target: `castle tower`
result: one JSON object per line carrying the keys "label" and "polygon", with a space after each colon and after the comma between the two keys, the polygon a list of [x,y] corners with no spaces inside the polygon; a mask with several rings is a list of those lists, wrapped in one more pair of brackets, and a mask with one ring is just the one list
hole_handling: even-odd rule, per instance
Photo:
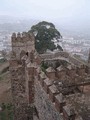
{"label": "castle tower", "polygon": [[24,32],[21,34],[22,33],[18,33],[16,36],[16,33],[13,33],[11,38],[12,40],[12,50],[15,54],[16,52],[16,59],[19,60],[20,60],[20,59],[24,54],[24,52],[28,53],[26,52],[32,52],[30,51],[35,50],[35,43],[34,45],[35,40],[33,34]]}
{"label": "castle tower", "polygon": [[[29,80],[32,82],[28,82],[29,77],[28,80],[26,76],[27,72],[26,74],[27,65],[30,61],[30,58],[33,63],[33,54],[29,54],[32,52],[30,51],[35,51],[34,42],[35,41],[34,38],[33,34],[29,33],[25,33],[25,32],[21,34],[19,33],[16,35],[14,32],[11,38],[12,40],[12,52],[10,62],[10,66],[11,82],[12,96],[13,100],[14,110],[14,120],[33,120],[33,112],[32,114],[28,112],[30,111],[28,106],[29,104],[29,102],[27,96],[27,89],[30,89],[26,87],[31,85],[32,89],[30,88],[32,91],[29,90],[30,93],[28,94],[32,95],[32,98],[31,104],[32,102],[33,104],[33,97],[32,92],[33,94],[33,84],[34,84],[32,79]],[[29,113],[32,116],[28,116]],[[28,59],[28,63],[26,62]]]}

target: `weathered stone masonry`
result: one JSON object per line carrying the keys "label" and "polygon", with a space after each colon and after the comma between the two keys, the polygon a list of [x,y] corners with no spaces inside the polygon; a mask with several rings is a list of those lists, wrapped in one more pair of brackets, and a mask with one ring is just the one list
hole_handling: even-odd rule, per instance
{"label": "weathered stone masonry", "polygon": [[35,105],[38,111],[39,115],[39,119],[42,120],[63,120],[62,116],[60,114],[56,109],[54,103],[53,105],[51,101],[50,100],[50,99],[48,95],[43,88],[40,83],[40,81],[36,80],[35,81]]}
{"label": "weathered stone masonry", "polygon": [[14,107],[14,119],[17,120],[30,120],[28,119],[32,120],[33,118],[33,110],[34,94],[34,81],[33,79],[34,75],[32,69],[33,71],[32,67],[31,67],[27,65],[31,62],[31,58],[30,54],[31,56],[30,52],[35,50],[34,45],[34,38],[32,34],[23,33],[23,34],[18,33],[16,36],[15,32],[12,36],[12,52],[10,62],[11,81],[12,94]]}
{"label": "weathered stone masonry", "polygon": [[[14,120],[34,120],[34,116],[36,116],[37,120],[79,120],[79,118],[83,120],[84,120],[80,114],[75,109],[75,105],[73,108],[73,102],[71,98],[74,96],[74,92],[77,96],[79,96],[82,86],[90,85],[90,78],[89,73],[90,67],[82,64],[83,63],[77,60],[76,60],[67,53],[65,52],[60,52],[53,54],[49,55],[49,54],[42,55],[38,55],[38,54],[35,49],[35,43],[34,45],[35,40],[33,35],[30,33],[25,33],[21,34],[19,32],[16,36],[15,32],[12,36],[12,52],[10,62],[11,82],[12,93],[14,108]],[[53,66],[48,66],[45,73],[42,70],[40,65],[42,60],[43,61],[47,61],[48,63],[53,62],[53,60],[65,61],[66,60],[68,64],[65,66],[61,65],[54,69]],[[76,97],[77,99],[80,97]]]}

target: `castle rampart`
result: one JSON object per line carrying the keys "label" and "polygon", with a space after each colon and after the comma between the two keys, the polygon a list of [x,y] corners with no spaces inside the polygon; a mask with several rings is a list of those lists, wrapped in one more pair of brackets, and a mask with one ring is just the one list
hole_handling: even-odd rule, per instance
{"label": "castle rampart", "polygon": [[[90,85],[90,77],[89,72],[85,69],[89,69],[89,67],[85,65],[81,62],[72,57],[67,53],[65,52],[57,53],[50,55],[38,55],[36,51],[35,50],[34,38],[32,34],[28,33],[24,33],[22,34],[18,33],[16,36],[15,32],[12,36],[12,53],[10,61],[11,82],[12,88],[12,93],[14,108],[15,115],[14,116],[14,120],[33,120],[35,115],[36,115],[37,119],[42,120],[77,120],[80,118],[84,120],[83,116],[81,115],[82,113],[80,105],[81,104],[83,104],[83,98],[84,94],[82,92],[84,87],[81,86],[85,86]],[[63,60],[67,59],[66,64],[61,64],[57,66],[56,64],[55,68],[52,64],[47,64],[47,68],[43,68],[45,67],[40,65],[42,65],[42,61],[49,61],[50,63],[50,59],[55,60],[54,58]],[[80,104],[78,101],[78,100],[82,102]]]}

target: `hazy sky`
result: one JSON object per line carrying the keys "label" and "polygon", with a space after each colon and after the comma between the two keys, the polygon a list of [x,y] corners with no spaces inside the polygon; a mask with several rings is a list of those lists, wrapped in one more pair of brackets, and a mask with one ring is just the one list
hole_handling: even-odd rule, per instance
{"label": "hazy sky", "polygon": [[85,22],[89,22],[90,20],[90,0],[0,0],[0,15],[8,15],[18,17],[19,15],[19,17],[39,19],[50,20],[54,20],[59,21],[59,20],[64,22],[65,20],[69,21],[73,21],[77,20],[76,21],[80,20],[82,23],[82,21]]}

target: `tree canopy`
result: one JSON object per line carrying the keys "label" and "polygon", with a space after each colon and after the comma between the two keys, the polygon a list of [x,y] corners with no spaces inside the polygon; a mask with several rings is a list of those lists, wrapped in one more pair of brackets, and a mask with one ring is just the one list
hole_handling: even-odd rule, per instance
{"label": "tree canopy", "polygon": [[58,49],[62,51],[63,50],[61,46],[59,45],[56,46],[54,43],[55,39],[57,42],[61,37],[62,39],[62,37],[59,31],[55,28],[54,24],[44,21],[43,22],[39,22],[38,24],[32,26],[30,31],[28,32],[32,32],[35,36],[35,47],[37,51],[37,52],[42,53],[46,52],[46,50],[51,50],[52,51],[56,49]]}

